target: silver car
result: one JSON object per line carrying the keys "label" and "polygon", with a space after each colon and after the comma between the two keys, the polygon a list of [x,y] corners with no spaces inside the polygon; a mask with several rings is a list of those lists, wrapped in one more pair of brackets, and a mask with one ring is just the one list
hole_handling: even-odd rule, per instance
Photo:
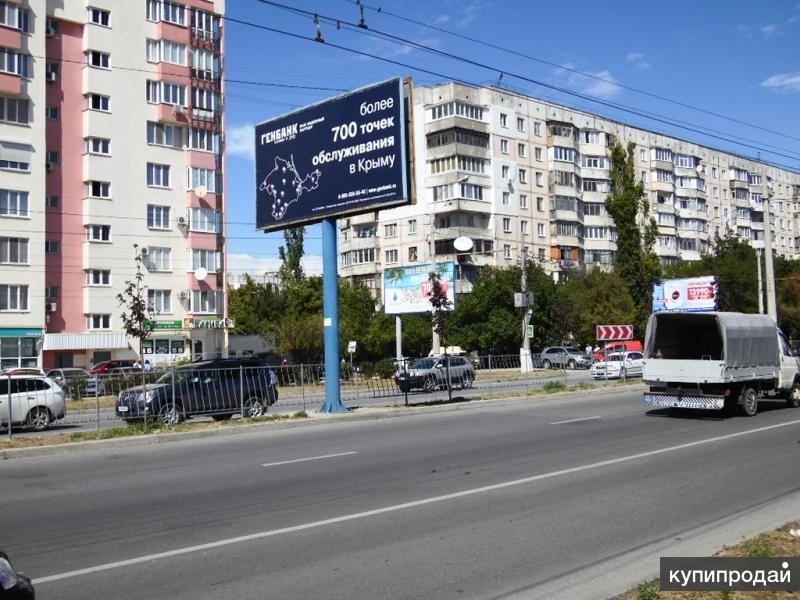
{"label": "silver car", "polygon": [[13,425],[21,425],[39,431],[45,430],[56,420],[63,418],[66,414],[65,393],[61,387],[51,379],[46,377],[22,375],[0,378],[0,424],[7,425],[9,420],[9,403],[11,410],[11,420]]}
{"label": "silver car", "polygon": [[472,387],[475,377],[474,366],[465,356],[432,356],[418,360],[407,370],[402,370],[396,374],[395,379],[400,391],[404,392],[416,388],[428,392],[438,389],[448,389],[448,370],[447,365],[449,361],[449,371],[450,385],[459,385],[464,389]]}
{"label": "silver car", "polygon": [[538,356],[536,361],[540,367],[545,369],[556,368],[570,369],[583,368],[589,368],[592,363],[592,357],[576,347],[562,346],[544,348]]}

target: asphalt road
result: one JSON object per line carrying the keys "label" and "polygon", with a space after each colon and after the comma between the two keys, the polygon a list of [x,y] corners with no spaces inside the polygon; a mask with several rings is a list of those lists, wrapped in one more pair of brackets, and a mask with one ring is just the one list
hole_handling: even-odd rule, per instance
{"label": "asphalt road", "polygon": [[778,403],[751,419],[676,418],[661,412],[646,413],[638,391],[622,390],[575,397],[547,397],[532,401],[489,402],[460,410],[373,421],[338,422],[312,427],[78,454],[9,460],[0,463],[0,541],[17,566],[35,580],[38,598],[60,600],[167,598],[173,600],[295,598],[355,599],[555,597],[559,581],[579,582],[566,597],[602,597],[594,580],[581,581],[581,574],[694,530],[791,497],[800,490],[800,412]]}

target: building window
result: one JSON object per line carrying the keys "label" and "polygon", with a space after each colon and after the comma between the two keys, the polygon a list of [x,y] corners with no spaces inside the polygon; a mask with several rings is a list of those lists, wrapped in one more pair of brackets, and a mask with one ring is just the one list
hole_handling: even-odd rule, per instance
{"label": "building window", "polygon": [[431,119],[436,120],[456,115],[474,120],[483,120],[483,116],[484,108],[461,101],[451,101],[431,108]]}
{"label": "building window", "polygon": [[153,145],[163,146],[182,149],[184,145],[185,132],[185,128],[178,126],[148,121],[147,126],[147,143]]}
{"label": "building window", "polygon": [[170,229],[170,207],[148,204],[147,209],[147,227],[153,229]]}
{"label": "building window", "polygon": [[28,99],[20,98],[0,97],[0,121],[19,124],[28,124],[30,121],[30,103]]}
{"label": "building window", "polygon": [[192,9],[192,32],[195,37],[207,41],[214,41],[218,39],[219,25],[219,19],[211,13],[197,9]]}
{"label": "building window", "polygon": [[164,0],[147,0],[146,15],[147,20],[154,21],[164,21],[183,26],[185,23],[185,6]]}
{"label": "building window", "polygon": [[217,314],[221,308],[221,300],[220,295],[217,291],[201,290],[192,290],[191,295],[190,312],[194,313],[211,314]]}
{"label": "building window", "polygon": [[48,299],[57,299],[59,296],[59,287],[55,286],[45,287],[45,297]]}
{"label": "building window", "polygon": [[146,61],[156,63],[163,62],[182,66],[186,66],[186,45],[164,39],[156,40],[148,39],[146,42]]}
{"label": "building window", "polygon": [[504,166],[501,166],[501,177],[505,179],[509,179],[509,175],[510,167],[506,165],[502,165]]}
{"label": "building window", "polygon": [[158,81],[148,80],[146,84],[146,98],[147,102],[156,104],[161,103],[169,104],[182,107],[186,105],[186,86],[184,85],[162,81]]}
{"label": "building window", "polygon": [[461,198],[468,199],[483,200],[483,187],[475,184],[461,183]]}
{"label": "building window", "polygon": [[59,245],[58,241],[47,240],[45,243],[45,254],[58,254],[59,250]]}
{"label": "building window", "polygon": [[543,187],[543,173],[537,171],[536,176],[536,186],[539,187]]}
{"label": "building window", "polygon": [[45,107],[45,115],[46,119],[55,120],[59,120],[59,108],[55,107]]}
{"label": "building window", "polygon": [[87,59],[90,66],[99,68],[108,69],[110,68],[110,55],[109,53],[93,50],[92,50],[87,53]]}
{"label": "building window", "polygon": [[148,292],[148,303],[152,311],[158,314],[170,313],[172,312],[171,305],[171,290],[150,289]]}
{"label": "building window", "polygon": [[106,27],[110,27],[110,11],[91,7],[88,9],[89,13],[89,19],[91,23]]}
{"label": "building window", "polygon": [[518,170],[519,176],[519,180],[521,184],[527,184],[527,173],[526,169],[520,169]]}
{"label": "building window", "polygon": [[511,259],[513,258],[512,254],[511,245],[507,244],[506,243],[503,247],[504,257],[506,259]]}
{"label": "building window", "polygon": [[28,78],[30,71],[30,56],[5,47],[0,47],[0,72],[4,72],[24,78]]}
{"label": "building window", "polygon": [[712,167],[711,172],[712,170],[712,177],[716,179],[718,176],[717,167]]}
{"label": "building window", "polygon": [[5,264],[28,264],[28,239],[24,238],[0,237],[0,263]]}
{"label": "building window", "polygon": [[107,330],[111,329],[111,314],[87,314],[87,329],[92,330]]}
{"label": "building window", "polygon": [[504,205],[508,205],[509,203],[510,197],[510,193],[505,191],[503,192],[502,193],[502,204]]}
{"label": "building window", "polygon": [[500,141],[500,149],[501,153],[505,154],[509,154],[508,145],[508,140],[502,139]]}
{"label": "building window", "polygon": [[526,220],[521,220],[521,231],[522,235],[529,235],[530,231],[529,230],[529,222]]}
{"label": "building window", "polygon": [[525,158],[527,153],[526,152],[526,145],[522,143],[518,143],[518,156],[521,158]]}
{"label": "building window", "polygon": [[188,188],[191,190],[195,190],[201,186],[205,187],[207,192],[212,193],[217,193],[216,179],[217,181],[215,170],[194,167],[190,167],[187,169],[188,181]]}
{"label": "building window", "polygon": [[108,199],[111,197],[110,190],[110,183],[101,181],[89,181],[87,184],[87,192],[90,197]]}
{"label": "building window", "polygon": [[545,236],[545,225],[542,223],[538,223],[537,226],[537,233],[538,237],[544,238]]}
{"label": "building window", "polygon": [[190,273],[202,268],[210,272],[215,272],[221,269],[221,253],[215,250],[199,249],[189,249],[189,257]]}
{"label": "building window", "polygon": [[640,160],[641,162],[645,162],[646,160],[646,149],[642,148],[641,150],[640,148]]}
{"label": "building window", "polygon": [[543,204],[543,198],[541,197],[537,197],[536,200],[537,211],[542,212],[544,211]]}
{"label": "building window", "polygon": [[511,233],[511,219],[506,217],[502,219],[503,225],[503,231],[506,233]]}
{"label": "building window", "polygon": [[541,137],[541,123],[539,122],[534,122],[533,127],[534,125],[534,135],[538,137]]}
{"label": "building window", "polygon": [[408,231],[409,235],[415,235],[417,232],[417,222],[416,218],[408,221]]}
{"label": "building window", "polygon": [[194,150],[199,150],[217,153],[219,150],[219,135],[207,129],[197,128],[192,128],[190,138],[190,148]]}
{"label": "building window", "polygon": [[59,196],[47,196],[46,201],[46,207],[50,209],[55,209],[59,208],[60,200]]}
{"label": "building window", "polygon": [[393,223],[394,224],[389,224],[385,225],[385,237],[388,238],[393,238],[397,236],[397,224]]}
{"label": "building window", "polygon": [[111,271],[109,270],[94,269],[86,271],[87,279],[87,286],[110,286],[110,279]]}
{"label": "building window", "polygon": [[94,137],[90,137],[86,139],[87,145],[87,151],[89,154],[106,155],[110,155],[110,141],[109,139]]}
{"label": "building window", "polygon": [[171,255],[171,248],[157,247],[149,247],[146,260],[146,264],[149,271],[154,272],[168,272],[172,270]]}
{"label": "building window", "polygon": [[528,207],[528,199],[526,194],[521,194],[519,198],[519,204],[521,209],[527,209]]}
{"label": "building window", "polygon": [[545,260],[545,249],[543,248],[539,248],[538,251],[538,259],[540,262],[544,262]]}
{"label": "building window", "polygon": [[221,232],[220,215],[216,210],[205,208],[191,208],[189,212],[190,230],[193,231],[208,233],[217,233]]}
{"label": "building window", "polygon": [[29,286],[25,285],[8,285],[2,284],[0,287],[0,311],[28,311],[28,292]]}
{"label": "building window", "polygon": [[413,246],[408,248],[408,261],[411,262],[417,262],[418,258],[417,247]]}
{"label": "building window", "polygon": [[28,217],[28,204],[29,192],[23,191],[0,189],[0,216],[11,217]]}
{"label": "building window", "polygon": [[520,132],[524,132],[524,125],[525,123],[523,118],[519,117],[517,119],[517,130]]}
{"label": "building window", "polygon": [[26,33],[30,32],[30,11],[12,2],[0,2],[0,24],[13,29],[18,29]]}
{"label": "building window", "polygon": [[47,151],[45,155],[45,159],[47,163],[54,165],[59,163],[59,152],[55,151]]}
{"label": "building window", "polygon": [[104,242],[110,242],[110,225],[87,225],[87,238],[89,241]]}
{"label": "building window", "polygon": [[170,188],[170,165],[151,163],[147,163],[147,184],[149,187]]}
{"label": "building window", "polygon": [[504,113],[500,113],[500,126],[506,128],[508,127],[507,118],[508,115]]}
{"label": "building window", "polygon": [[[9,160],[0,158],[0,169],[12,171],[26,172],[30,172],[30,163],[14,160]],[[3,145],[11,145],[6,143]]]}
{"label": "building window", "polygon": [[97,94],[89,94],[87,97],[87,102],[89,110],[94,110],[106,112],[110,111],[110,97],[105,95]]}
{"label": "building window", "polygon": [[399,258],[399,252],[396,248],[392,250],[387,250],[385,253],[385,260],[386,264],[390,264],[398,262]]}

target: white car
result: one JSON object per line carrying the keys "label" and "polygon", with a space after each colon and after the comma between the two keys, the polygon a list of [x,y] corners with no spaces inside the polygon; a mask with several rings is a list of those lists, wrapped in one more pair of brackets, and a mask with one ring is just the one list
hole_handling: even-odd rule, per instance
{"label": "white car", "polygon": [[610,379],[625,378],[633,376],[641,376],[643,371],[643,363],[644,357],[642,353],[637,351],[629,351],[627,352],[613,353],[608,355],[605,360],[598,361],[593,364],[591,368],[592,377],[597,380],[604,379]]}
{"label": "white car", "polygon": [[47,429],[53,421],[63,418],[66,414],[65,393],[63,389],[51,379],[46,377],[26,375],[0,377],[0,425],[7,426],[9,419],[9,400],[11,409],[11,420],[14,425],[19,425],[39,431]]}

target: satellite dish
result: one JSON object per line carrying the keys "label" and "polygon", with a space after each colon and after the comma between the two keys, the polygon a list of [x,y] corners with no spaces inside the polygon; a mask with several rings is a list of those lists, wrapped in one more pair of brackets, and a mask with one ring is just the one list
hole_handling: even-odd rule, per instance
{"label": "satellite dish", "polygon": [[473,242],[471,238],[463,236],[460,236],[454,240],[453,244],[456,249],[461,252],[466,252],[472,249],[473,245]]}
{"label": "satellite dish", "polygon": [[208,275],[208,272],[206,268],[200,267],[195,270],[194,275],[195,277],[198,281],[202,281],[206,279]]}
{"label": "satellite dish", "polygon": [[200,185],[199,185],[194,190],[197,197],[202,199],[203,198],[207,195],[208,191],[206,186]]}
{"label": "satellite dish", "polygon": [[675,202],[674,204],[674,208],[677,210],[681,209],[681,205],[680,202]]}
{"label": "satellite dish", "polygon": [[704,168],[702,164],[698,164],[696,167],[696,171],[699,173],[702,173],[704,170]]}

